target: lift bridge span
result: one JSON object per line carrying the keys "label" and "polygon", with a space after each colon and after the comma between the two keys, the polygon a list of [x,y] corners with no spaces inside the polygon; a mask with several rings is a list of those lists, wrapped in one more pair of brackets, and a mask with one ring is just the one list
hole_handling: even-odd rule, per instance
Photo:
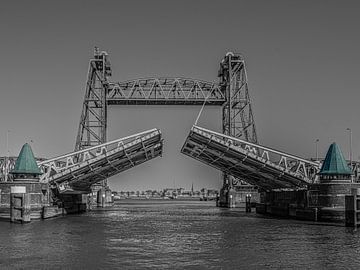
{"label": "lift bridge span", "polygon": [[[41,177],[41,181],[49,183],[61,192],[88,191],[93,184],[101,182],[104,186],[107,178],[156,157],[162,155],[162,138],[160,130],[156,129],[113,141],[107,143],[107,114],[109,105],[207,105],[222,106],[222,133],[218,133],[195,126],[191,130],[181,151],[185,154],[224,172],[223,185],[232,185],[232,176],[267,190],[281,188],[301,188],[315,180],[315,175],[319,168],[317,163],[261,146],[258,142],[244,59],[240,54],[228,53],[221,61],[218,75],[219,79],[216,83],[180,77],[164,77],[135,79],[122,82],[113,82],[109,79],[112,74],[111,66],[108,54],[95,48],[94,59],[90,59],[83,104],[74,152],[47,160],[39,159],[38,163],[44,173]],[[1,179],[7,179],[7,174],[13,165],[15,159],[0,158]]]}
{"label": "lift bridge span", "polygon": [[235,177],[239,179],[243,179],[250,184],[258,186],[264,190],[283,189],[294,189],[305,188],[308,184],[312,184],[316,179],[316,174],[319,169],[319,162],[314,162],[267,147],[266,147],[233,137],[205,129],[197,126],[193,126],[181,150],[182,153]]}

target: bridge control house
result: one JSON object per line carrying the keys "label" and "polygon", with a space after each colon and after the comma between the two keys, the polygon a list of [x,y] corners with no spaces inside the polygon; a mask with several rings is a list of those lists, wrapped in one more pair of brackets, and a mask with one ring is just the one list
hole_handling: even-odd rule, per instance
{"label": "bridge control house", "polygon": [[309,220],[322,221],[343,222],[345,219],[345,196],[351,194],[353,189],[360,188],[360,183],[356,183],[352,181],[352,173],[338,145],[334,142],[329,148],[320,170],[317,180],[313,184],[309,184],[306,190],[281,191],[263,192],[261,202],[257,206],[257,213],[270,214],[279,216],[290,217]]}
{"label": "bridge control house", "polygon": [[352,180],[353,174],[346,161],[339,147],[336,143],[332,143],[329,148],[319,174],[319,183],[313,184],[309,187],[309,206],[319,207],[319,218],[325,220],[343,220],[345,217],[344,208],[345,210],[345,196],[351,194],[352,189],[360,188],[360,183],[354,183]]}
{"label": "bridge control house", "polygon": [[13,222],[19,221],[20,222],[30,222],[32,219],[41,218],[43,211],[43,207],[49,205],[49,188],[48,184],[39,182],[39,177],[42,173],[37,164],[30,146],[28,143],[24,144],[16,161],[14,168],[9,172],[12,177],[12,181],[0,182],[0,217],[10,217]]}

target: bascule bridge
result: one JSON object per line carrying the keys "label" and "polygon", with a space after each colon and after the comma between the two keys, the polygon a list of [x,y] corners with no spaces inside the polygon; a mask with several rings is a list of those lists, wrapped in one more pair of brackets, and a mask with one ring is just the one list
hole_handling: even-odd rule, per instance
{"label": "bascule bridge", "polygon": [[[40,181],[47,184],[59,194],[89,193],[95,184],[100,188],[106,187],[106,179],[114,175],[161,155],[163,150],[163,143],[161,131],[157,129],[148,130],[134,135],[107,142],[107,114],[109,106],[144,105],[185,105],[222,106],[222,133],[216,132],[194,125],[191,129],[181,150],[182,153],[222,171],[223,175],[222,201],[227,205],[229,191],[238,183],[245,182],[265,190],[288,188],[304,188],[316,180],[315,176],[319,169],[319,163],[260,145],[258,141],[244,58],[239,54],[227,53],[220,63],[217,83],[188,78],[170,77],[143,78],[119,82],[111,81],[112,72],[109,54],[95,48],[94,58],[90,59],[84,97],[74,152],[49,159],[38,160],[38,164],[42,170]],[[16,158],[1,158],[2,179],[8,179],[7,174],[13,166]]]}

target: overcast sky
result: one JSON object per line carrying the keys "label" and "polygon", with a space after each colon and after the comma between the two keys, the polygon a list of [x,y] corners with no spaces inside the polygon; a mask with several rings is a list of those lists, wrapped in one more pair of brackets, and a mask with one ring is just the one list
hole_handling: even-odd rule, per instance
{"label": "overcast sky", "polygon": [[[129,1],[17,1],[2,1],[0,11],[0,53],[1,57],[0,76],[0,150],[3,156],[6,152],[6,134],[9,129],[9,149],[11,154],[17,155],[23,143],[33,140],[32,146],[36,156],[51,157],[73,150],[82,106],[89,59],[92,55],[94,45],[109,53],[113,70],[112,81],[121,81],[140,77],[163,76],[181,76],[216,82],[219,63],[227,51],[241,52],[246,58],[250,92],[259,140],[261,144],[305,157],[315,156],[315,139],[319,139],[319,153],[324,156],[330,143],[337,141],[347,158],[349,150],[347,127],[352,129],[354,159],[358,160],[360,153],[359,101],[360,67],[359,4],[354,1]],[[192,181],[195,188],[205,187],[221,187],[219,172],[181,154],[180,149],[201,107],[178,107],[112,106],[109,110],[109,139],[113,139],[155,127],[161,128],[165,139],[164,156],[121,174],[110,180],[110,186],[117,190],[130,190],[167,187],[175,185],[190,189]],[[221,131],[221,117],[220,108],[210,107],[204,110],[200,123],[203,127]]]}

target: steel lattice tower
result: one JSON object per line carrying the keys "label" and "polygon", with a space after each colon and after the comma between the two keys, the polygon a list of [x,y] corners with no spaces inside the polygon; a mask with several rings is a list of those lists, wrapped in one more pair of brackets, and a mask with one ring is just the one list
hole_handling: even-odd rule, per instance
{"label": "steel lattice tower", "polygon": [[254,118],[252,111],[251,102],[249,94],[247,78],[244,59],[239,55],[235,55],[232,53],[227,53],[225,57],[221,62],[219,73],[221,90],[226,94],[226,102],[223,107],[223,116],[222,120],[223,126],[223,133],[230,136],[241,138],[253,143],[257,143],[257,137]]}
{"label": "steel lattice tower", "polygon": [[98,48],[95,48],[94,59],[91,59],[89,63],[89,68],[84,101],[78,131],[75,148],[76,151],[89,147],[98,145],[106,142],[107,118],[107,101],[106,96],[109,85],[107,78],[111,75],[111,69],[109,60],[106,52],[99,52]]}
{"label": "steel lattice tower", "polygon": [[[253,115],[249,93],[245,62],[241,55],[236,55],[230,52],[229,51],[223,59],[220,64],[219,74],[218,75],[220,79],[220,86],[226,97],[226,101],[222,109],[222,128],[225,135],[241,138],[247,141],[254,143],[258,143],[254,118]],[[228,181],[227,175],[224,175],[224,186],[228,184],[232,185],[232,181]]]}

